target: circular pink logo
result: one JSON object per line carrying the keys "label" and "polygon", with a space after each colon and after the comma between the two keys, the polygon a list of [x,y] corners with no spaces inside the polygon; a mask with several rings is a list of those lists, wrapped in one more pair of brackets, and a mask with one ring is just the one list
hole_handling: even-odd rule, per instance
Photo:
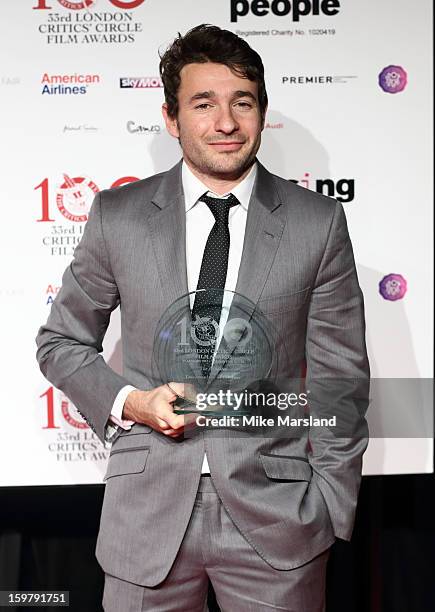
{"label": "circular pink logo", "polygon": [[383,69],[379,75],[379,84],[382,89],[386,92],[391,94],[398,93],[404,90],[407,84],[407,74],[405,70],[400,66],[396,65],[389,65]]}
{"label": "circular pink logo", "polygon": [[403,276],[399,274],[392,274],[387,275],[383,277],[379,284],[379,291],[383,298],[390,301],[395,301],[403,298],[407,290],[407,283]]}

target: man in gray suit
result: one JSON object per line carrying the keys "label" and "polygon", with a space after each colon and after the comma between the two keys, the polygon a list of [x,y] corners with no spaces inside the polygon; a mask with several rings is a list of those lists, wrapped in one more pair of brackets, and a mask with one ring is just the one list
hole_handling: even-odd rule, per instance
{"label": "man in gray suit", "polygon": [[[179,140],[184,158],[170,170],[120,188],[103,191],[95,197],[81,242],[77,247],[47,321],[39,330],[37,357],[43,374],[72,400],[99,438],[111,447],[96,555],[105,573],[104,608],[106,612],[171,611],[204,611],[208,584],[211,579],[222,612],[279,610],[318,612],[324,609],[325,573],[329,550],[335,538],[350,539],[367,439],[364,415],[368,401],[369,368],[366,351],[363,303],[342,204],[269,173],[256,158],[267,107],[263,65],[259,55],[234,33],[203,24],[176,39],[160,60],[165,94],[163,113],[168,131]],[[175,413],[173,402],[183,389],[175,384],[154,386],[151,379],[154,332],[161,315],[173,302],[190,291],[206,288],[217,274],[219,286],[247,297],[282,332],[286,357],[280,366],[287,379],[298,379],[306,366],[306,388],[315,392],[309,406],[312,415],[338,414],[342,424],[340,436],[326,425],[302,428],[297,436],[252,436],[228,429],[218,435],[206,429],[188,437],[185,416]],[[116,374],[101,357],[102,343],[113,309],[121,307],[123,375]]]}

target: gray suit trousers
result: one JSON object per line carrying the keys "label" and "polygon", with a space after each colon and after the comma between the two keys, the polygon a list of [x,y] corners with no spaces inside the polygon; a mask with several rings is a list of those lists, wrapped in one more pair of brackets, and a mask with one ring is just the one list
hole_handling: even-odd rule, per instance
{"label": "gray suit trousers", "polygon": [[[226,511],[216,491],[211,477],[202,476],[188,526],[174,562],[167,577],[155,587],[146,587],[128,582],[106,573],[103,600],[104,612],[190,612],[207,612],[208,581],[211,580],[221,612],[270,612],[280,610],[291,612],[324,612],[324,604],[326,568],[329,553],[328,549],[304,565],[290,570],[277,570],[264,561],[252,547],[237,528]],[[161,529],[165,529],[163,516]]]}

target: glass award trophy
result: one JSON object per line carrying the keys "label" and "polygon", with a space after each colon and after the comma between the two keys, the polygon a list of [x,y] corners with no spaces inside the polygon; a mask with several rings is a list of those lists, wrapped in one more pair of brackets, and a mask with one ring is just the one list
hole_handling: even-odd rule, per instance
{"label": "glass award trophy", "polygon": [[[270,321],[258,310],[253,302],[239,293],[218,289],[208,289],[192,292],[181,297],[171,304],[160,318],[155,333],[153,351],[153,379],[159,384],[166,384],[176,393],[177,399],[174,405],[174,413],[183,414],[199,412],[215,416],[234,414],[240,415],[249,413],[249,407],[240,404],[236,409],[231,399],[235,393],[240,394],[264,380],[273,378],[276,371],[276,334]],[[170,383],[184,383],[184,390],[182,394],[176,392]]]}

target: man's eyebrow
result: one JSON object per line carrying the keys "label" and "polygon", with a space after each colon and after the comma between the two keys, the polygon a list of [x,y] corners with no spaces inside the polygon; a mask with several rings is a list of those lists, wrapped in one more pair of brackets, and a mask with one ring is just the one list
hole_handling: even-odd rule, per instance
{"label": "man's eyebrow", "polygon": [[248,97],[252,99],[252,100],[256,102],[257,101],[256,98],[252,92],[243,90],[237,90],[236,92],[235,90],[233,97],[235,98],[244,97]]}
{"label": "man's eyebrow", "polygon": [[[189,101],[191,103],[197,100],[204,99],[210,99],[216,96],[216,92],[212,90],[208,90],[206,91],[198,92],[191,97]],[[233,92],[232,98],[248,97],[252,99],[252,100],[256,102],[256,98],[252,92],[243,90],[237,90]]]}
{"label": "man's eyebrow", "polygon": [[198,92],[191,97],[189,101],[192,102],[196,100],[202,99],[207,98],[205,99],[211,98],[215,96],[215,92],[212,90],[207,90],[209,91]]}

